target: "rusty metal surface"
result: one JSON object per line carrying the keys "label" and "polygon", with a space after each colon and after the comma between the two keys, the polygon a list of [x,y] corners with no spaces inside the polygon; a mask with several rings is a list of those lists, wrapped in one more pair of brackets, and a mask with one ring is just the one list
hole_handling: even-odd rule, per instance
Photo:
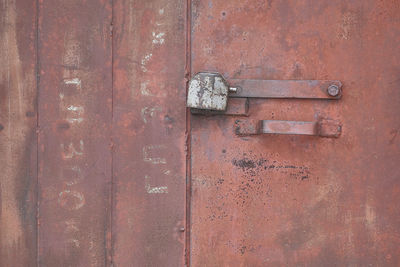
{"label": "rusty metal surface", "polygon": [[[127,1],[37,1],[5,0],[0,3],[0,168],[0,266],[184,266],[185,245],[192,266],[398,266],[400,262],[400,216],[397,205],[400,201],[399,168],[400,151],[398,105],[399,101],[400,3],[391,0],[321,1],[193,0],[192,13],[186,14],[185,0]],[[204,70],[219,71],[230,81],[235,79],[304,80],[340,80],[344,85],[343,98],[337,101],[250,99],[248,113],[245,99],[233,102],[231,116],[191,116],[190,121],[185,121],[185,79],[188,75],[186,57],[191,57],[192,73]],[[337,119],[344,126],[340,138],[331,139],[308,136],[237,136],[233,130],[237,116],[247,115],[252,120],[316,121],[320,117]],[[191,229],[185,229],[185,163],[192,167],[188,188],[192,184],[190,213]],[[328,134],[335,129],[335,124],[324,121],[318,132]],[[186,55],[185,34],[193,52]],[[191,17],[191,28],[185,30],[186,16]],[[187,163],[185,153],[190,153],[191,158]],[[37,88],[40,93],[37,107]]]}
{"label": "rusty metal surface", "polygon": [[[238,91],[230,96],[235,97],[247,97],[270,98],[293,98],[316,99],[340,99],[341,95],[341,89],[342,85],[340,81],[312,80],[261,80],[239,79],[231,79],[229,81],[231,86],[239,87]],[[328,93],[328,88],[332,87],[332,85],[336,85],[338,92],[333,96]]]}
{"label": "rusty metal surface", "polygon": [[186,157],[185,153],[186,93],[185,72],[185,22],[186,2],[182,0],[130,1],[114,1],[114,70],[113,131],[114,147],[113,158],[114,188],[113,219],[112,223],[113,259],[115,266],[184,266],[185,220],[185,167]]}
{"label": "rusty metal surface", "polygon": [[36,110],[36,96],[37,92],[35,68],[36,58],[35,36],[37,15],[35,1],[6,0],[0,2],[0,171],[0,266],[34,266],[36,262],[36,200],[37,160],[36,125],[37,121]]}
{"label": "rusty metal surface", "polygon": [[397,204],[400,200],[400,151],[398,104],[400,100],[399,60],[400,52],[400,5],[398,1],[377,1],[367,0],[345,1],[238,1],[194,0],[192,8],[192,73],[205,70],[219,72],[228,79],[263,79],[280,80],[301,79],[340,80],[344,86],[343,95],[340,101],[265,99],[250,99],[248,119],[263,120],[314,121],[320,117],[334,118],[343,124],[342,134],[338,139],[318,138],[311,136],[267,135],[239,137],[234,133],[235,116],[192,116],[191,162],[192,166],[191,233],[191,266],[398,266],[400,262],[400,215]]}
{"label": "rusty metal surface", "polygon": [[106,266],[110,261],[109,255],[110,247],[110,229],[111,155],[112,96],[111,37],[110,29],[112,9],[109,1],[58,1],[40,1],[39,10],[39,72],[40,76],[39,93],[39,211],[38,262],[39,266]]}

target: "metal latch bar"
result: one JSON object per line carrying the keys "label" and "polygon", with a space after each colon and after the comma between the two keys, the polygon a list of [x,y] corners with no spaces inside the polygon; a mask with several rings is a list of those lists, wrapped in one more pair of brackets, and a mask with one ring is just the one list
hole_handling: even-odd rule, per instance
{"label": "metal latch bar", "polygon": [[277,98],[322,99],[341,99],[341,91],[342,85],[340,81],[334,80],[262,80],[240,79],[231,79],[229,82],[231,88],[236,88],[236,91],[229,94],[230,97],[268,98]]}

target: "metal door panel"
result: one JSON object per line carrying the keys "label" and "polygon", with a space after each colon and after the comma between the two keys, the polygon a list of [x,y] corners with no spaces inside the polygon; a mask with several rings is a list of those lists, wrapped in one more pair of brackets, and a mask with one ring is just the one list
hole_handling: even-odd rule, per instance
{"label": "metal door panel", "polygon": [[400,216],[394,204],[399,201],[399,142],[397,137],[400,121],[397,115],[399,99],[399,37],[400,30],[399,3],[392,1],[199,1],[192,4],[192,73],[206,70],[220,72],[228,79],[273,79],[278,80],[337,79],[343,83],[343,98],[339,101],[309,100],[278,100],[250,99],[249,104],[249,118],[263,120],[268,119],[283,120],[312,121],[322,116],[339,120],[343,124],[342,134],[337,140],[310,136],[264,135],[245,137],[235,136],[233,128],[237,117],[225,116],[192,116],[191,157],[192,172],[191,219],[191,266],[342,266],[396,266],[400,263],[399,250],[400,234],[398,228]]}
{"label": "metal door panel", "polygon": [[40,14],[38,31],[39,67],[40,80],[39,85],[39,177],[38,242],[39,250],[37,262],[41,266],[104,266],[109,262],[110,242],[111,150],[112,86],[111,27],[111,5],[109,1],[40,1],[39,10]]}
{"label": "metal door panel", "polygon": [[185,1],[156,0],[158,1],[116,1],[114,11],[114,37],[113,41],[114,59],[113,138],[114,142],[113,157],[114,188],[113,219],[113,258],[116,266],[180,266],[184,265],[185,223],[185,164],[186,160],[185,147],[186,114],[185,103],[185,24]]}

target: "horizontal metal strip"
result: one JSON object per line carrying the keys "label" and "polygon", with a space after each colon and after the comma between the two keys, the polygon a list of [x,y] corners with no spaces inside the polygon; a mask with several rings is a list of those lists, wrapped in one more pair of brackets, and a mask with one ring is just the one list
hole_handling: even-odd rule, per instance
{"label": "horizontal metal strip", "polygon": [[[237,79],[230,79],[229,83],[231,87],[238,87],[236,92],[230,94],[230,97],[240,97],[263,98],[288,98],[311,99],[341,99],[341,89],[342,85],[340,81],[334,80],[259,80]],[[328,92],[328,88],[330,88],[330,95]],[[338,91],[336,95],[335,89]]]}

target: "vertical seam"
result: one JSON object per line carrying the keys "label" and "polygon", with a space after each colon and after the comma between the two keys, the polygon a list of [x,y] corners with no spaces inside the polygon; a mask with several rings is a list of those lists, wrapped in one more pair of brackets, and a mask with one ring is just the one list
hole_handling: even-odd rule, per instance
{"label": "vertical seam", "polygon": [[[191,217],[191,122],[191,116],[190,109],[186,107],[186,173],[186,189],[185,204],[186,208],[185,217],[186,221],[185,226],[185,266],[190,266],[190,251],[191,239],[190,241],[191,223],[190,221]],[[188,85],[190,78],[192,69],[191,62],[191,0],[187,0],[186,3],[186,45],[185,49],[186,55],[185,78],[186,94],[187,96]]]}
{"label": "vertical seam", "polygon": [[113,221],[114,209],[113,211],[114,205],[114,141],[113,136],[114,130],[113,132],[114,118],[114,31],[113,27],[114,19],[114,0],[111,0],[111,23],[110,27],[111,41],[111,128],[110,132],[111,150],[111,174],[110,197],[110,214],[109,223],[110,227],[109,232],[110,230],[109,256],[109,260],[110,266],[113,266]]}
{"label": "vertical seam", "polygon": [[39,190],[39,132],[40,128],[39,117],[39,101],[40,92],[39,88],[40,78],[40,70],[39,47],[39,17],[40,11],[39,0],[35,0],[36,6],[35,29],[35,49],[36,57],[35,62],[36,90],[36,127],[35,131],[36,137],[36,189],[35,187],[36,193],[36,221],[35,219],[36,227],[36,253],[35,251],[36,257],[36,265],[39,266],[40,259],[39,256],[39,195],[40,197]]}

